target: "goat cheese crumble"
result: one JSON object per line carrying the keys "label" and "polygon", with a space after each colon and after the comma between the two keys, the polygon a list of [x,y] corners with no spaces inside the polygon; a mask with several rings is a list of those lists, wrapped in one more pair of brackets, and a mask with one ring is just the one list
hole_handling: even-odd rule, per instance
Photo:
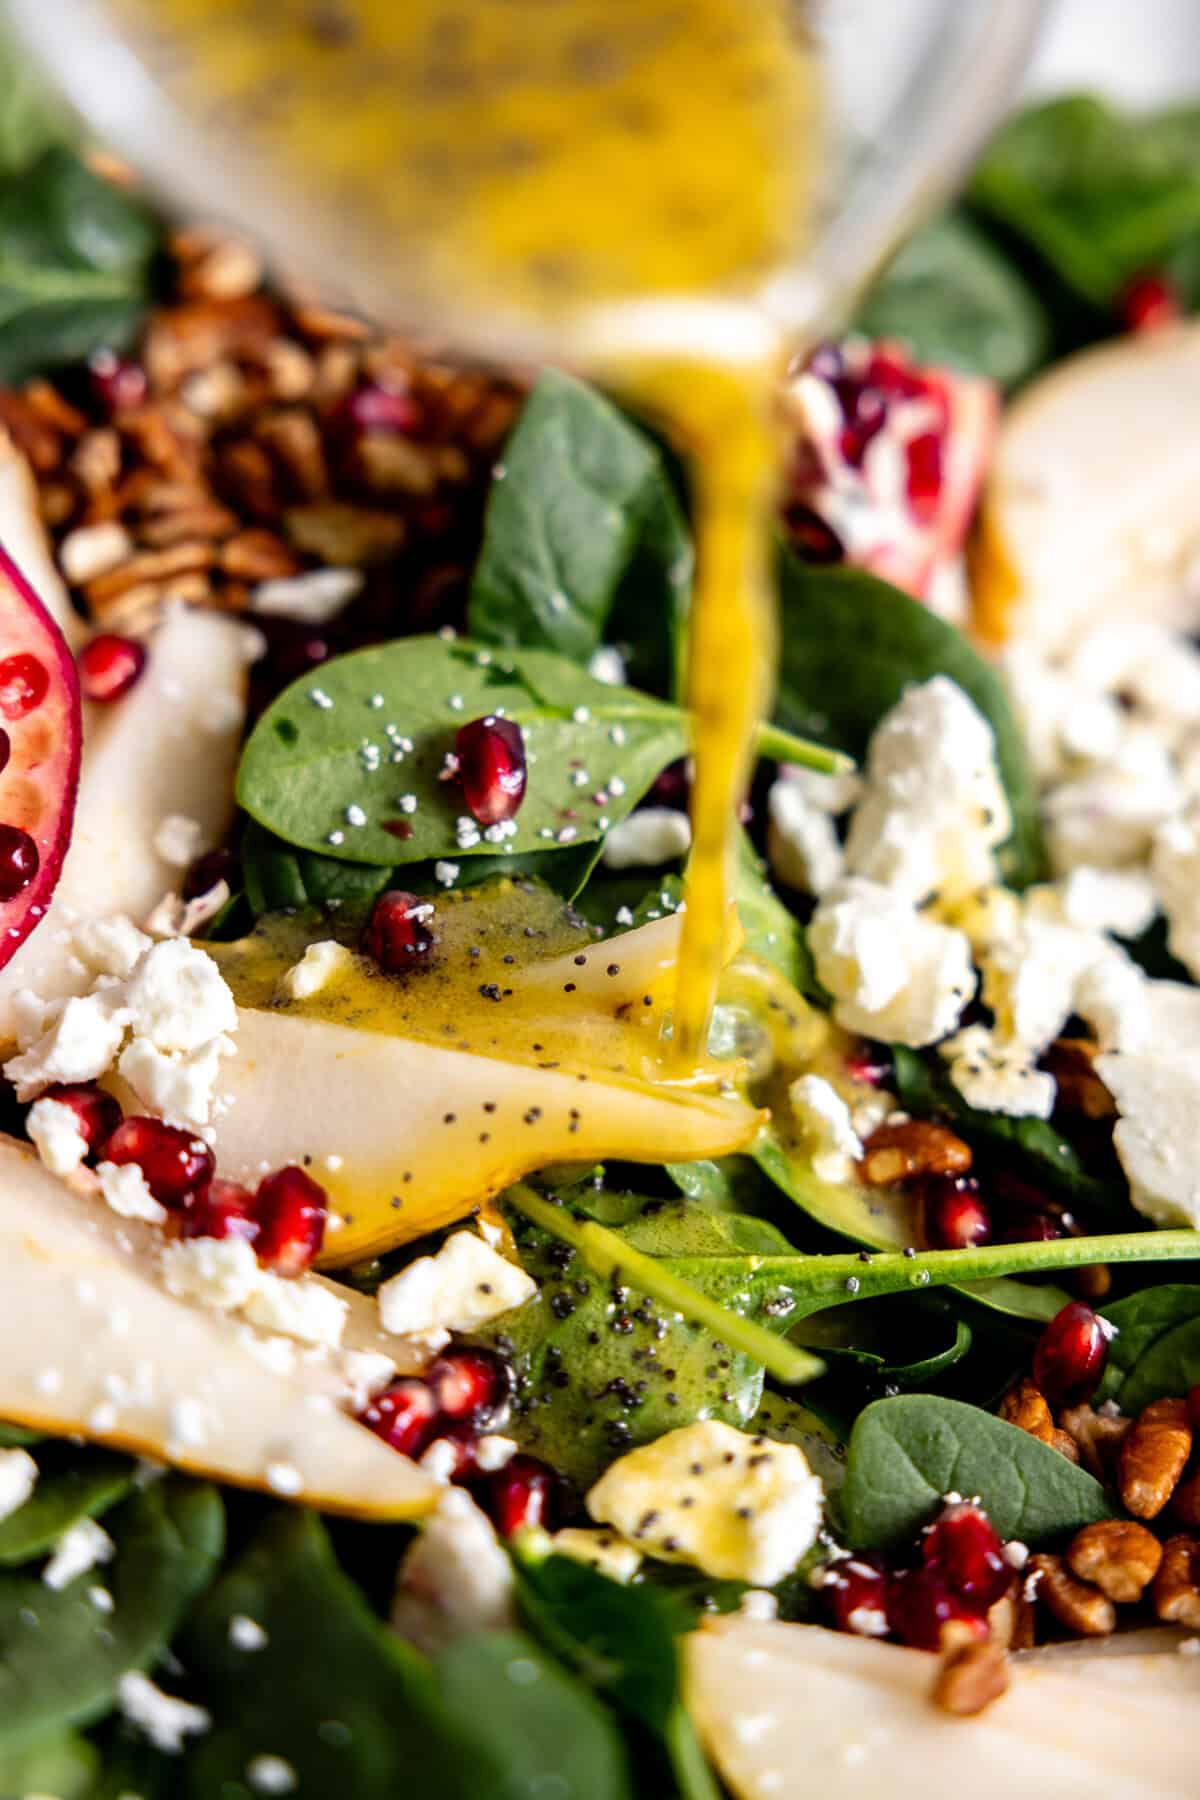
{"label": "goat cheese crumble", "polygon": [[437,1330],[470,1331],[505,1312],[524,1304],[537,1293],[537,1285],[523,1269],[501,1256],[470,1231],[460,1231],[451,1236],[435,1255],[419,1258],[380,1286],[377,1297],[384,1331],[404,1336]]}
{"label": "goat cheese crumble", "polygon": [[953,1029],[977,985],[966,934],[919,913],[908,898],[863,877],[850,877],[836,884],[819,903],[808,931],[819,979],[834,999],[834,1018],[847,1029],[880,1040],[918,1047],[938,1041]]}

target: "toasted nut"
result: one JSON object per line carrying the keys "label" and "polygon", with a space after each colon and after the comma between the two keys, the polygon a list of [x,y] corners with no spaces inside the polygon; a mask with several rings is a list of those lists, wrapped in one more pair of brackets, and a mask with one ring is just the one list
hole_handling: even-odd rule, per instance
{"label": "toasted nut", "polygon": [[1043,1442],[1052,1443],[1055,1429],[1048,1404],[1031,1378],[1025,1377],[1013,1386],[1004,1396],[999,1406],[999,1416]]}
{"label": "toasted nut", "polygon": [[1192,1430],[1186,1401],[1166,1398],[1149,1404],[1136,1420],[1121,1448],[1118,1469],[1118,1487],[1123,1504],[1136,1518],[1154,1518],[1165,1508],[1182,1475],[1191,1451]]}
{"label": "toasted nut", "polygon": [[1079,1296],[1091,1303],[1102,1301],[1108,1296],[1112,1288],[1112,1274],[1107,1264],[1092,1264],[1080,1268],[1074,1272],[1073,1285]]}
{"label": "toasted nut", "polygon": [[263,274],[261,259],[251,245],[241,240],[229,238],[214,243],[198,255],[186,256],[188,246],[177,239],[172,247],[186,261],[180,280],[181,291],[190,298],[227,300],[250,295],[261,285]]}
{"label": "toasted nut", "polygon": [[1196,1469],[1181,1480],[1174,1492],[1171,1502],[1172,1515],[1183,1525],[1194,1528],[1200,1528],[1200,1469]]}
{"label": "toasted nut", "polygon": [[331,342],[324,345],[317,355],[313,399],[324,410],[332,409],[355,385],[359,370],[359,352],[345,343]]}
{"label": "toasted nut", "polygon": [[116,482],[120,471],[121,457],[120,441],[115,430],[105,427],[88,431],[80,438],[70,459],[69,468],[86,490],[111,489]]}
{"label": "toasted nut", "polygon": [[956,1716],[972,1716],[978,1714],[1006,1691],[1009,1685],[1009,1665],[1006,1650],[996,1643],[975,1641],[951,1650],[943,1659],[931,1688],[931,1698],[935,1705]]}
{"label": "toasted nut", "polygon": [[1103,1520],[1083,1527],[1072,1541],[1067,1552],[1067,1561],[1073,1573],[1082,1580],[1090,1582],[1118,1605],[1136,1602],[1157,1573],[1162,1560],[1162,1546],[1145,1526],[1127,1520]]}
{"label": "toasted nut", "polygon": [[215,501],[187,505],[174,512],[161,512],[143,521],[138,528],[139,540],[148,547],[167,548],[190,539],[223,539],[238,529],[237,515]]}
{"label": "toasted nut", "polygon": [[129,534],[121,524],[114,521],[75,529],[63,538],[59,546],[59,563],[65,577],[72,584],[81,585],[106,574],[131,556],[133,547]]}
{"label": "toasted nut", "polygon": [[294,496],[303,501],[317,501],[329,492],[330,483],[321,436],[315,418],[303,408],[292,407],[277,411],[258,421],[254,428],[256,437],[277,459]]}
{"label": "toasted nut", "polygon": [[1121,1443],[1132,1427],[1133,1420],[1115,1413],[1095,1409],[1088,1403],[1062,1410],[1059,1416],[1059,1426],[1070,1433],[1079,1448],[1082,1464],[1100,1481],[1109,1482]]}
{"label": "toasted nut", "polygon": [[190,373],[181,384],[180,396],[186,406],[205,421],[225,424],[244,410],[250,390],[247,382],[235,363],[228,361],[215,363],[211,368]]}
{"label": "toasted nut", "polygon": [[1190,1536],[1180,1534],[1168,1538],[1163,1547],[1162,1561],[1152,1589],[1152,1599],[1158,1618],[1164,1622],[1177,1623],[1191,1630],[1200,1630],[1200,1541]]}
{"label": "toasted nut", "polygon": [[304,335],[320,341],[360,341],[370,336],[370,328],[362,319],[325,307],[314,301],[307,303],[297,302],[292,309],[297,329]]}
{"label": "toasted nut", "polygon": [[271,396],[279,400],[296,400],[306,398],[312,393],[316,378],[316,366],[312,357],[301,345],[280,337],[267,346],[263,360]]}
{"label": "toasted nut", "polygon": [[870,1185],[882,1186],[924,1175],[962,1175],[971,1167],[972,1153],[967,1144],[946,1128],[928,1121],[909,1120],[898,1124],[886,1122],[878,1127],[867,1142],[859,1170],[862,1179]]}
{"label": "toasted nut", "polygon": [[79,436],[87,429],[88,423],[86,416],[68,402],[51,383],[43,379],[34,379],[27,383],[23,391],[24,398],[35,413],[53,428],[69,436]]}
{"label": "toasted nut", "polygon": [[1056,1427],[1052,1431],[1050,1441],[1051,1446],[1069,1461],[1077,1465],[1080,1463],[1080,1452],[1073,1437],[1068,1432]]}
{"label": "toasted nut", "polygon": [[65,482],[46,481],[40,488],[38,498],[41,515],[46,524],[53,528],[65,525],[75,510],[77,496],[74,487]]}
{"label": "toasted nut", "polygon": [[284,541],[271,532],[260,529],[249,529],[231,537],[221,548],[219,555],[220,566],[229,575],[252,583],[294,575],[301,568],[300,560]]}
{"label": "toasted nut", "polygon": [[1019,1650],[1031,1648],[1034,1642],[1034,1606],[1025,1596],[1023,1583],[1014,1582],[1008,1591],[989,1608],[987,1615],[989,1637],[992,1642],[1006,1649]]}
{"label": "toasted nut", "polygon": [[215,554],[213,545],[201,542],[178,544],[166,550],[143,552],[129,558],[122,564],[87,584],[86,593],[89,603],[99,605],[122,594],[136,585],[168,581],[175,577],[203,571],[212,566]]}
{"label": "toasted nut", "polygon": [[1036,1596],[1059,1623],[1079,1636],[1103,1636],[1111,1634],[1116,1625],[1116,1612],[1112,1601],[1097,1588],[1075,1577],[1059,1555],[1039,1554],[1030,1559],[1030,1570],[1038,1576]]}
{"label": "toasted nut", "polygon": [[1111,1095],[1094,1070],[1094,1063],[1099,1051],[1098,1044],[1086,1039],[1060,1038],[1050,1047],[1045,1060],[1047,1068],[1057,1083],[1057,1100],[1063,1107],[1095,1120],[1115,1118],[1116,1107]]}
{"label": "toasted nut", "polygon": [[399,550],[405,535],[405,520],[393,513],[378,511],[331,500],[289,510],[284,518],[289,538],[299,548],[331,566],[362,567],[385,560]]}
{"label": "toasted nut", "polygon": [[[417,496],[430,496],[436,491],[441,471],[442,455],[401,436],[393,434],[367,434],[357,446],[357,459],[367,486],[377,493],[395,492]],[[456,478],[462,480],[461,469]]]}

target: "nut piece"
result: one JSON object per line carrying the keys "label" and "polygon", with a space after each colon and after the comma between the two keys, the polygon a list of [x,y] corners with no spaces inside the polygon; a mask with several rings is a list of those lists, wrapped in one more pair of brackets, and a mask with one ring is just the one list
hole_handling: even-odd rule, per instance
{"label": "nut piece", "polygon": [[1104,1636],[1112,1633],[1116,1623],[1116,1612],[1112,1601],[1096,1587],[1075,1577],[1060,1556],[1042,1553],[1031,1557],[1029,1567],[1038,1577],[1036,1595],[1056,1620],[1067,1629],[1081,1636]]}
{"label": "nut piece", "polygon": [[1133,1420],[1115,1413],[1096,1409],[1085,1403],[1064,1409],[1059,1416],[1059,1425],[1073,1437],[1080,1452],[1082,1464],[1097,1479],[1106,1484],[1111,1478],[1112,1467],[1120,1447],[1133,1424]]}
{"label": "nut piece", "polygon": [[1180,1523],[1190,1528],[1200,1527],[1200,1468],[1183,1479],[1176,1488],[1171,1501],[1172,1514]]}
{"label": "nut piece", "polygon": [[926,1121],[910,1120],[900,1123],[884,1123],[877,1128],[867,1142],[858,1173],[868,1185],[881,1186],[926,1175],[962,1175],[970,1169],[973,1155],[968,1145],[945,1127]]}
{"label": "nut piece", "polygon": [[963,1717],[977,1715],[1006,1691],[1009,1685],[1009,1666],[1006,1650],[997,1643],[976,1641],[959,1647],[948,1653],[942,1662],[931,1689],[932,1702],[948,1713]]}
{"label": "nut piece", "polygon": [[1051,1447],[1060,1453],[1069,1461],[1077,1465],[1081,1462],[1080,1451],[1073,1437],[1066,1431],[1056,1427],[1052,1432],[1050,1440]]}
{"label": "nut piece", "polygon": [[1136,1420],[1122,1446],[1119,1460],[1118,1487],[1123,1504],[1136,1518],[1155,1518],[1166,1506],[1181,1477],[1191,1451],[1192,1434],[1187,1401],[1165,1398],[1150,1403]]}
{"label": "nut piece", "polygon": [[1111,1600],[1119,1604],[1128,1604],[1137,1601],[1158,1572],[1163,1554],[1161,1544],[1146,1527],[1132,1521],[1104,1520],[1082,1527],[1067,1550],[1067,1561],[1073,1573],[1082,1580],[1090,1582]]}
{"label": "nut piece", "polygon": [[1045,1066],[1055,1079],[1058,1101],[1064,1108],[1094,1120],[1112,1119],[1116,1114],[1115,1101],[1093,1069],[1100,1047],[1089,1039],[1060,1038],[1051,1045],[1045,1060]]}
{"label": "nut piece", "polygon": [[1055,1433],[1054,1423],[1047,1403],[1031,1377],[1024,1377],[1009,1390],[1000,1402],[999,1417],[1047,1444],[1053,1443]]}
{"label": "nut piece", "polygon": [[987,1611],[987,1623],[990,1642],[1008,1650],[1022,1650],[1032,1648],[1035,1640],[1034,1622],[1035,1618],[1034,1605],[1025,1597],[1023,1581],[1014,1583]]}
{"label": "nut piece", "polygon": [[1161,1565],[1152,1590],[1152,1597],[1157,1617],[1164,1622],[1176,1623],[1194,1631],[1200,1629],[1200,1543],[1195,1538],[1181,1534],[1170,1537],[1164,1545]]}

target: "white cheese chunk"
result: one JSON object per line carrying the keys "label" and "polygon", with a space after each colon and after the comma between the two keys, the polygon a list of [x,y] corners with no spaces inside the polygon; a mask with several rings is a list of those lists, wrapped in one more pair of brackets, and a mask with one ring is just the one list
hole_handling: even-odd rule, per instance
{"label": "white cheese chunk", "polygon": [[93,1519],[81,1519],[66,1529],[57,1540],[53,1552],[42,1573],[42,1583],[54,1591],[60,1591],[95,1567],[111,1560],[115,1554],[115,1545],[105,1530]]}
{"label": "white cheese chunk", "polygon": [[139,961],[125,987],[125,1002],[134,1035],[147,1038],[161,1051],[191,1053],[219,1036],[237,1031],[237,1015],[233,996],[213,958],[186,939],[175,938],[155,943]]}
{"label": "white cheese chunk", "polygon": [[263,1276],[252,1245],[238,1236],[222,1238],[198,1237],[178,1240],[165,1246],[161,1256],[164,1280],[169,1292],[179,1298],[194,1300],[223,1311],[235,1310],[243,1306],[258,1287]]}
{"label": "white cheese chunk", "polygon": [[1200,1111],[1200,1050],[1174,1050],[1168,1055],[1107,1054],[1096,1059],[1095,1070],[1115,1100],[1119,1116],[1114,1132],[1114,1146],[1129,1182],[1132,1204],[1157,1225],[1200,1227],[1200,1157],[1195,1140]]}
{"label": "white cheese chunk", "polygon": [[287,998],[299,1001],[309,998],[318,992],[336,975],[352,966],[354,957],[347,948],[333,940],[324,940],[307,946],[301,960],[287,971],[282,979],[281,988]]}
{"label": "white cheese chunk", "polygon": [[1058,888],[1063,918],[1068,924],[1085,930],[1107,932],[1130,939],[1140,936],[1154,919],[1159,906],[1154,884],[1146,872],[1135,869],[1101,869],[1084,864],[1071,870]]}
{"label": "white cheese chunk", "polygon": [[288,1280],[265,1272],[244,1304],[244,1316],[255,1325],[308,1343],[332,1347],[340,1343],[348,1311],[348,1303],[318,1282],[301,1279]]}
{"label": "white cheese chunk", "polygon": [[142,1672],[131,1670],[121,1675],[117,1690],[117,1702],[122,1715],[132,1724],[163,1754],[177,1754],[183,1751],[186,1738],[206,1733],[212,1726],[211,1715],[202,1707],[165,1694]]}
{"label": "white cheese chunk", "polygon": [[516,1614],[512,1565],[487,1517],[463,1489],[449,1487],[401,1562],[391,1616],[392,1628],[428,1655],[435,1655],[461,1637],[479,1632],[512,1628]]}
{"label": "white cheese chunk", "polygon": [[94,973],[127,978],[140,958],[151,946],[151,939],[123,914],[116,915],[83,921],[75,929],[72,936],[72,947],[75,953]]}
{"label": "white cheese chunk", "polygon": [[1036,1069],[1032,1056],[1023,1046],[998,1039],[993,1031],[979,1023],[963,1030],[940,1046],[940,1053],[948,1059],[950,1080],[969,1105],[977,1109],[1016,1117],[1029,1116],[1048,1118],[1053,1110],[1057,1086],[1052,1076]]}
{"label": "white cheese chunk", "polygon": [[154,848],[163,861],[175,867],[185,868],[195,861],[206,847],[204,829],[196,819],[182,814],[168,814],[162,820],[155,835]]}
{"label": "white cheese chunk", "polygon": [[26,1128],[42,1162],[53,1174],[64,1178],[80,1167],[88,1154],[89,1145],[79,1130],[79,1118],[72,1108],[58,1101],[45,1097],[35,1101],[26,1118]]}
{"label": "white cheese chunk", "polygon": [[844,873],[844,855],[830,814],[812,803],[800,782],[778,779],[768,793],[768,857],[772,870],[781,881],[797,890],[819,896],[829,890]]}
{"label": "white cheese chunk", "polygon": [[120,1216],[160,1224],[166,1222],[167,1210],[152,1194],[142,1170],[136,1163],[118,1164],[105,1161],[97,1165],[96,1172],[102,1196],[108,1206]]}
{"label": "white cheese chunk", "polygon": [[50,1084],[92,1081],[108,1070],[123,1040],[128,1014],[117,991],[106,990],[88,995],[68,997],[45,1031],[24,1053],[6,1062],[3,1072],[14,1085],[20,1102],[33,1099]]}
{"label": "white cheese chunk", "polygon": [[814,1074],[806,1074],[794,1080],[789,1089],[789,1099],[802,1135],[806,1139],[812,1153],[812,1166],[818,1179],[835,1183],[849,1179],[854,1165],[862,1156],[863,1146],[853,1124],[850,1108],[828,1081]]}
{"label": "white cheese chunk", "polygon": [[25,1505],[33,1493],[39,1476],[38,1463],[25,1449],[13,1448],[0,1451],[0,1520],[5,1519]]}
{"label": "white cheese chunk", "polygon": [[194,1130],[209,1124],[219,1081],[221,1059],[236,1052],[233,1038],[222,1034],[190,1051],[171,1053],[160,1050],[148,1037],[132,1037],[119,1058],[118,1069],[146,1111],[175,1125]]}
{"label": "white cheese chunk", "polygon": [[918,1047],[938,1040],[951,1032],[977,984],[966,934],[920,915],[910,901],[875,882],[850,877],[834,887],[819,903],[808,932],[819,978],[834,999],[834,1017],[846,1028],[880,1040]]}
{"label": "white cheese chunk", "polygon": [[691,845],[690,825],[686,814],[671,808],[650,806],[634,812],[611,829],[605,838],[603,861],[608,868],[617,869],[658,866],[686,855]]}
{"label": "white cheese chunk", "polygon": [[1186,813],[1163,824],[1156,833],[1151,856],[1151,872],[1168,924],[1168,948],[1194,978],[1200,979],[1200,806],[1194,806]]}
{"label": "white cheese chunk", "polygon": [[326,567],[294,576],[274,578],[260,583],[254,588],[251,598],[252,610],[264,616],[289,618],[310,625],[322,625],[337,617],[362,588],[365,576],[361,570],[343,567]]}
{"label": "white cheese chunk", "polygon": [[442,1329],[466,1332],[524,1303],[537,1292],[536,1283],[520,1267],[501,1256],[470,1231],[459,1231],[449,1238],[435,1256],[419,1258],[378,1288],[381,1325],[389,1334],[406,1335]]}

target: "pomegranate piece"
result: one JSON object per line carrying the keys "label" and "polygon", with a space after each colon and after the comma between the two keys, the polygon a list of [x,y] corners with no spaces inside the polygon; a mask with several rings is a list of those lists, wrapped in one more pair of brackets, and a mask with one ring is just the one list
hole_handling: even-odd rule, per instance
{"label": "pomegranate piece", "polygon": [[1107,1360],[1109,1337],[1103,1322],[1089,1306],[1078,1300],[1063,1307],[1044,1329],[1033,1355],[1033,1378],[1052,1408],[1079,1404],[1090,1398],[1099,1384]]}
{"label": "pomegranate piece", "polygon": [[104,1146],[121,1122],[121,1108],[114,1097],[94,1083],[56,1084],[48,1088],[43,1097],[69,1107],[75,1115],[77,1130],[88,1146],[89,1153],[94,1153]]}
{"label": "pomegranate piece", "polygon": [[360,1421],[397,1451],[411,1457],[419,1455],[432,1439],[439,1418],[435,1396],[426,1382],[414,1377],[400,1379],[374,1398],[359,1416]]}
{"label": "pomegranate piece", "polygon": [[150,391],[146,371],[138,364],[123,358],[110,349],[104,348],[94,352],[88,362],[88,372],[92,391],[102,410],[110,414],[131,410],[144,405]]}
{"label": "pomegranate piece", "polygon": [[0,962],[1,968],[45,915],[60,875],[73,824],[81,753],[81,717],[78,679],[74,661],[57,626],[6,554],[0,549],[0,704]]}
{"label": "pomegranate piece", "polygon": [[102,1159],[116,1164],[135,1163],[140,1167],[153,1196],[163,1205],[172,1208],[182,1208],[190,1197],[212,1180],[215,1168],[212,1150],[193,1133],[148,1116],[133,1116],[122,1120],[102,1146]]}
{"label": "pomegranate piece", "polygon": [[846,1057],[846,1073],[851,1080],[877,1088],[883,1086],[893,1075],[892,1058],[885,1046],[866,1042]]}
{"label": "pomegranate piece", "polygon": [[559,1479],[548,1465],[534,1457],[522,1453],[516,1455],[502,1468],[489,1476],[483,1490],[482,1502],[501,1536],[508,1537],[524,1526],[548,1526],[552,1523]]}
{"label": "pomegranate piece", "polygon": [[1131,280],[1119,298],[1117,308],[1119,317],[1126,329],[1132,332],[1150,331],[1175,323],[1184,315],[1179,294],[1173,283],[1161,273],[1147,272]]}
{"label": "pomegranate piece", "polygon": [[926,1179],[921,1193],[921,1213],[923,1236],[929,1247],[937,1249],[970,1249],[989,1242],[993,1233],[990,1212],[980,1193],[978,1181],[971,1177],[932,1176]]}
{"label": "pomegranate piece", "polygon": [[263,1179],[255,1195],[254,1210],[260,1226],[257,1248],[260,1261],[275,1272],[286,1277],[299,1276],[310,1266],[322,1247],[328,1214],[328,1200],[324,1189],[296,1165],[289,1165]]}
{"label": "pomegranate piece", "polygon": [[129,691],[142,674],[146,663],[145,647],[135,639],[103,632],[93,638],[78,652],[78,664],[81,689],[86,698],[103,703],[114,701]]}
{"label": "pomegranate piece", "polygon": [[428,954],[434,942],[433,933],[426,922],[433,909],[430,903],[409,892],[396,889],[383,892],[375,902],[361,941],[361,948],[385,973],[403,973]]}
{"label": "pomegranate piece", "polygon": [[423,421],[422,409],[410,393],[374,383],[365,383],[353,391],[339,406],[337,421],[352,436],[377,433],[410,435],[418,431]]}
{"label": "pomegranate piece", "polygon": [[984,1612],[1005,1592],[1013,1574],[1003,1558],[1001,1540],[982,1508],[970,1502],[956,1502],[946,1506],[942,1514],[926,1531],[922,1544],[924,1566],[937,1571],[953,1592]]}
{"label": "pomegranate piece", "polygon": [[468,810],[479,823],[489,826],[515,817],[523,800],[526,786],[526,759],[522,731],[515,722],[495,715],[488,715],[463,725],[456,734],[455,751],[458,761],[458,772]]}
{"label": "pomegranate piece", "polygon": [[975,1603],[954,1592],[938,1568],[924,1565],[900,1572],[893,1583],[890,1616],[893,1630],[902,1643],[914,1648],[939,1652],[957,1642],[987,1637],[988,1627],[982,1612]]}
{"label": "pomegranate piece", "polygon": [[181,1228],[184,1238],[208,1237],[221,1239],[235,1237],[254,1243],[260,1234],[260,1225],[253,1212],[254,1200],[249,1191],[237,1183],[216,1178],[187,1198],[183,1211]]}
{"label": "pomegranate piece", "polygon": [[892,1577],[882,1557],[875,1551],[840,1558],[826,1571],[821,1591],[829,1608],[836,1628],[853,1634],[884,1638],[891,1631],[890,1610]]}
{"label": "pomegranate piece", "polygon": [[454,1482],[465,1482],[477,1473],[476,1455],[479,1433],[471,1424],[461,1422],[442,1427],[440,1413],[437,1433],[426,1446],[426,1450],[432,1450],[435,1454],[430,1459],[437,1477]]}
{"label": "pomegranate piece", "polygon": [[467,1346],[448,1351],[436,1360],[425,1375],[436,1396],[440,1412],[446,1418],[467,1423],[477,1430],[496,1430],[502,1425],[508,1414],[515,1386],[511,1364],[497,1352],[483,1346]]}

